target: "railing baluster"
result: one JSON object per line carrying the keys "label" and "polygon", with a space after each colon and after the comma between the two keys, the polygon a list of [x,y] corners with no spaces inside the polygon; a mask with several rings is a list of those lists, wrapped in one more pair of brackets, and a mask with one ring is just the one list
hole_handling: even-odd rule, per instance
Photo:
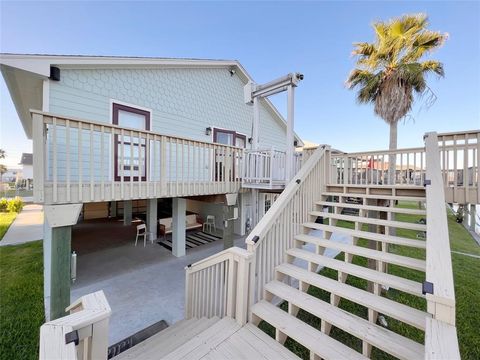
{"label": "railing baluster", "polygon": [[[122,200],[125,199],[125,143],[124,145],[125,134],[124,129],[121,129],[120,140],[120,149],[121,153],[120,172],[121,192],[121,196]],[[115,144],[116,147],[119,144]]]}
{"label": "railing baluster", "polygon": [[57,121],[56,117],[53,117],[52,132],[52,137],[53,165],[52,163],[53,169],[53,202],[57,202],[58,194],[58,189],[57,185],[58,181],[57,174],[58,163],[57,154],[58,151],[57,146]]}
{"label": "railing baluster", "polygon": [[83,170],[82,155],[82,151],[83,145],[82,141],[83,123],[79,121],[78,126],[78,171],[79,175],[78,190],[78,199],[80,203],[83,199]]}
{"label": "railing baluster", "polygon": [[93,166],[93,154],[94,150],[93,143],[94,145],[93,134],[93,124],[90,124],[89,134],[90,136],[89,140],[90,142],[89,166],[90,178],[90,201],[94,201],[95,200],[94,191],[94,187]]}
{"label": "railing baluster", "polygon": [[129,130],[129,146],[130,150],[129,167],[129,172],[130,196],[129,196],[132,200],[134,197],[134,193],[133,191],[134,185],[134,144],[133,130]]}
{"label": "railing baluster", "polygon": [[100,160],[100,166],[101,186],[101,200],[104,201],[105,199],[105,190],[104,171],[104,127],[102,124],[101,128],[100,139],[101,143]]}
{"label": "railing baluster", "polygon": [[65,129],[66,127],[66,194],[67,202],[71,201],[71,174],[70,153],[70,120],[67,119]]}

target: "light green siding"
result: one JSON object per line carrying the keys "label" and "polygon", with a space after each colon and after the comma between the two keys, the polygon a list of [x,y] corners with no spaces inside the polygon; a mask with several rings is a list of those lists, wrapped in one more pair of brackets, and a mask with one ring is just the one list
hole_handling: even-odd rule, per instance
{"label": "light green siding", "polygon": [[[243,133],[251,137],[252,130],[253,108],[243,102],[243,82],[236,76],[231,76],[226,68],[213,69],[145,69],[141,70],[125,69],[77,70],[61,69],[61,78],[59,82],[51,81],[50,90],[50,112],[102,122],[111,122],[111,99],[152,109],[152,130],[161,133],[211,142],[211,137],[205,135],[205,128],[211,126],[233,130]],[[260,127],[260,145],[269,147],[273,146],[278,149],[285,149],[285,127],[275,120],[266,106],[262,103]]]}
{"label": "light green siding", "polygon": [[[252,136],[253,107],[244,103],[243,92],[244,83],[236,76],[231,76],[226,68],[211,69],[145,69],[141,70],[125,69],[61,69],[61,81],[50,81],[50,112],[56,114],[100,122],[111,123],[111,101],[117,101],[152,110],[151,130],[163,134],[211,142],[213,135],[207,136],[204,131],[208,127],[216,127],[235,131],[245,134],[247,138]],[[82,181],[110,181],[112,177],[112,152],[110,148],[111,140],[109,135],[104,135],[104,164],[109,164],[102,173],[99,167],[90,167],[90,133],[85,129],[82,133]],[[273,147],[280,150],[285,150],[285,126],[275,119],[271,109],[265,104],[261,102],[259,135],[261,147]],[[56,132],[57,142],[57,181],[66,181],[66,155],[65,134],[60,127]],[[78,131],[72,130],[70,137],[71,180],[75,181],[78,176]],[[93,146],[92,159],[98,164],[100,160],[101,137],[96,132],[93,137]],[[53,179],[53,155],[51,147],[47,157],[48,165],[47,179]],[[205,180],[212,175],[208,169],[201,174]],[[161,174],[149,174],[150,179],[158,179]],[[176,170],[166,176],[174,180]],[[165,158],[170,162],[170,153]],[[48,137],[54,136],[49,130]]]}

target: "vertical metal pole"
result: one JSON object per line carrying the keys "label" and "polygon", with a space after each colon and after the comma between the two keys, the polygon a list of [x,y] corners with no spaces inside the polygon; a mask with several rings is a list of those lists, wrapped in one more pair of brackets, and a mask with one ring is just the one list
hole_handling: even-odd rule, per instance
{"label": "vertical metal pole", "polygon": [[287,183],[293,178],[294,174],[293,167],[294,145],[294,135],[293,131],[294,125],[294,88],[291,84],[287,91],[287,121],[286,152],[286,181]]}
{"label": "vertical metal pole", "polygon": [[255,150],[258,148],[259,138],[259,116],[260,118],[259,111],[259,99],[258,97],[254,97],[253,102],[253,119],[252,140],[252,149]]}
{"label": "vertical metal pole", "polygon": [[[259,139],[259,117],[260,119],[259,110],[259,98],[254,96],[253,101],[253,118],[252,145],[252,149],[254,150],[258,149]],[[252,220],[251,229],[257,224],[258,220],[258,205],[257,207],[258,189],[251,189]],[[248,166],[252,166],[257,167],[256,160],[254,159],[253,163],[246,164]],[[255,177],[256,175],[256,171],[254,171]]]}

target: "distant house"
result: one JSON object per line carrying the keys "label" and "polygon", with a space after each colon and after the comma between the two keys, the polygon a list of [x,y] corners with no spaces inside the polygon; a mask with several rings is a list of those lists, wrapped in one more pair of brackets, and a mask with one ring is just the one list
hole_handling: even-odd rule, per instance
{"label": "distant house", "polygon": [[29,153],[23,153],[19,165],[23,166],[21,172],[18,172],[16,180],[17,186],[23,187],[30,190],[33,186],[33,154]]}
{"label": "distant house", "polygon": [[11,182],[15,182],[17,175],[20,171],[19,169],[15,168],[8,168],[6,172],[2,174],[2,182],[7,183]]}

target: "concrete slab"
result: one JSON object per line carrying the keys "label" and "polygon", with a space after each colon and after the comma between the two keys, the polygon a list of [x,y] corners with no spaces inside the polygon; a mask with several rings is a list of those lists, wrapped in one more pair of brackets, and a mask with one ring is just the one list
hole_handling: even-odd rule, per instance
{"label": "concrete slab", "polygon": [[16,245],[43,239],[43,221],[44,223],[43,208],[41,205],[34,204],[24,205],[23,210],[19,213],[0,243],[0,246],[12,245]]}

